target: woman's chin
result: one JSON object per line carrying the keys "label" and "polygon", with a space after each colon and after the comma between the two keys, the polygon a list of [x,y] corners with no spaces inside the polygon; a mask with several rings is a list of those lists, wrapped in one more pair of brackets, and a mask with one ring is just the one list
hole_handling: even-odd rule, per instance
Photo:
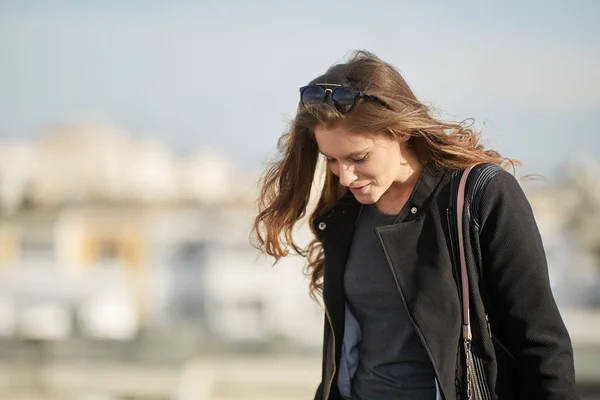
{"label": "woman's chin", "polygon": [[361,194],[353,193],[358,202],[365,205],[373,204],[377,202],[378,198],[379,197],[375,196],[371,193],[365,193]]}

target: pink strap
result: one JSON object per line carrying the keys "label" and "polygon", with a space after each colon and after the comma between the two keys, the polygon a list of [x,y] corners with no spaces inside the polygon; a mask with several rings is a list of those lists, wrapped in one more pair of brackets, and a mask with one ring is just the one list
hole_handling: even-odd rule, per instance
{"label": "pink strap", "polygon": [[462,334],[464,340],[471,340],[470,316],[469,311],[469,292],[467,268],[466,263],[464,242],[463,233],[463,215],[464,209],[466,184],[468,176],[475,165],[473,165],[464,171],[458,188],[457,207],[457,221],[458,233],[459,253],[461,268],[462,294],[463,315]]}

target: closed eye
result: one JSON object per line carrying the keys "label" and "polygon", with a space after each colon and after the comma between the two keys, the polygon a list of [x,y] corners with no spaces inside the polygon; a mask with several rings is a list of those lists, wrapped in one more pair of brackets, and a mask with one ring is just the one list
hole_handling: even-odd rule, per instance
{"label": "closed eye", "polygon": [[[349,158],[355,163],[358,164],[360,164],[366,161],[369,155],[369,153],[366,153],[364,156],[358,159],[353,158]],[[326,157],[326,161],[329,165],[330,164],[334,163],[338,160],[334,159],[336,158]]]}
{"label": "closed eye", "polygon": [[369,153],[365,154],[362,158],[358,159],[353,159],[354,162],[358,164],[365,162],[367,160]]}

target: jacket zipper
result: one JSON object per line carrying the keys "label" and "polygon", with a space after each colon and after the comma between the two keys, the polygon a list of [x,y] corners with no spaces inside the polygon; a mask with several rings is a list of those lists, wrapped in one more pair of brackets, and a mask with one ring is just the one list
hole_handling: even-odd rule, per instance
{"label": "jacket zipper", "polygon": [[[395,284],[402,301],[405,310],[426,351],[430,360],[431,360],[434,373],[437,382],[440,382],[439,375],[435,365],[433,356],[429,348],[426,344],[425,338],[421,331],[416,324],[411,313],[407,306],[405,298],[399,284],[398,278],[392,266],[393,265],[387,251],[384,246],[382,246],[390,269],[394,278]],[[376,230],[377,235],[381,243],[383,243],[380,232]],[[440,391],[442,392],[442,395],[445,399],[441,386],[440,387]]]}
{"label": "jacket zipper", "polygon": [[[326,387],[325,387],[323,400],[327,400],[330,394],[336,371],[335,349],[336,347],[335,333],[331,319],[328,311],[326,306],[324,306],[325,313],[329,324],[333,342],[333,346],[332,351],[334,355],[332,359],[333,368],[331,378]],[[328,350],[328,357],[330,353]]]}
{"label": "jacket zipper", "polygon": [[492,334],[491,326],[490,324],[488,315],[486,313],[485,317],[489,335],[493,342],[497,344],[512,360],[516,359],[513,354],[509,351],[507,347],[503,344],[501,342],[496,336]]}
{"label": "jacket zipper", "polygon": [[492,338],[493,340],[494,336],[492,335],[491,326],[489,320],[489,316],[486,314],[485,316],[486,324],[490,338]]}
{"label": "jacket zipper", "polygon": [[450,209],[446,209],[446,212],[448,231],[450,241],[452,261],[451,263],[454,269],[454,271],[456,275],[456,280],[460,279],[460,274],[459,269],[458,269],[456,264],[458,260],[457,259],[455,253],[455,246],[453,238],[453,232],[451,222],[451,213]]}

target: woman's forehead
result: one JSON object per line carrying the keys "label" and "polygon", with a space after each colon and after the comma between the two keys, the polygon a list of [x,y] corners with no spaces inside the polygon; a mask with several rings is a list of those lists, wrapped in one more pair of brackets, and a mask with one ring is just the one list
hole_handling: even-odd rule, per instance
{"label": "woman's forehead", "polygon": [[360,152],[367,148],[378,147],[386,144],[388,139],[382,135],[378,135],[351,131],[342,125],[333,126],[321,125],[317,125],[314,130],[315,137],[320,151],[327,155],[341,154],[346,155],[355,152]]}
{"label": "woman's forehead", "polygon": [[372,140],[372,136],[365,133],[355,132],[340,124],[317,124],[314,129],[314,133],[317,140],[321,139],[329,141],[333,141],[350,143],[363,141],[366,140]]}

